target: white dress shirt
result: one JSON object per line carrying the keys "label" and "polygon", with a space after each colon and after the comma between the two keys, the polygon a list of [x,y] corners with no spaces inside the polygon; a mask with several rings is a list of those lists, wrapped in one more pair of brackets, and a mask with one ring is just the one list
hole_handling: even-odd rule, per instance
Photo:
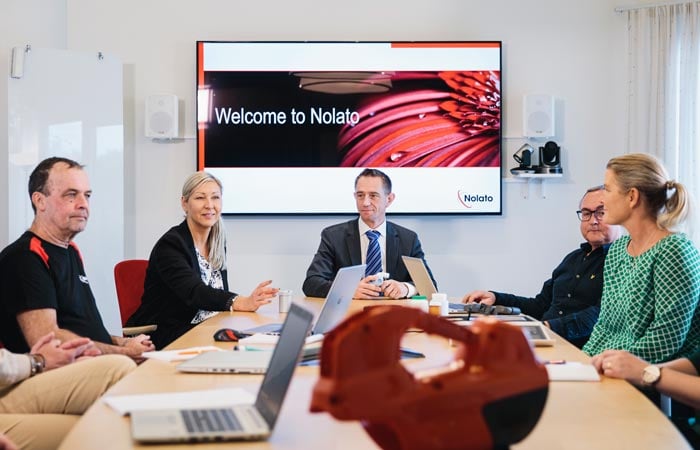
{"label": "white dress shirt", "polygon": [[[387,272],[386,259],[386,221],[376,228],[372,229],[360,218],[358,218],[358,223],[360,238],[362,264],[366,264],[367,251],[369,243],[369,239],[365,233],[370,230],[374,230],[380,233],[378,240],[380,246],[382,265],[382,271]],[[415,286],[411,283],[403,282],[404,285],[407,286],[408,290],[407,298],[411,297],[417,293]],[[389,273],[389,278],[391,278],[392,273]]]}

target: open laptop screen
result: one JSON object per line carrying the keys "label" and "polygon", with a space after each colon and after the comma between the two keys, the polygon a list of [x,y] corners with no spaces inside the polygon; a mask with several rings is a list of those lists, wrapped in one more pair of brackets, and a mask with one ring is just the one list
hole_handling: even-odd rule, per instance
{"label": "open laptop screen", "polygon": [[410,257],[403,255],[402,259],[419,294],[428,298],[429,299],[437,290],[428,272],[424,262],[421,258]]}
{"label": "open laptop screen", "polygon": [[[345,317],[357,286],[363,277],[365,269],[365,264],[350,266],[344,267],[339,269],[334,279],[316,323],[313,328],[313,334],[324,334],[332,329]],[[281,329],[282,324],[271,323],[244,330],[242,332],[251,334],[260,333],[264,333],[277,334]]]}
{"label": "open laptop screen", "polygon": [[[269,428],[273,429],[296,366],[301,356],[301,350],[305,341],[305,337],[309,334],[313,317],[312,313],[296,304],[292,304],[280,334],[280,338],[275,348],[257,397],[255,406],[268,424]],[[296,358],[285,357],[285,355],[297,355]]]}
{"label": "open laptop screen", "polygon": [[334,279],[316,323],[313,327],[313,334],[324,334],[332,330],[346,315],[358,285],[364,276],[366,264],[343,267],[339,269]]}

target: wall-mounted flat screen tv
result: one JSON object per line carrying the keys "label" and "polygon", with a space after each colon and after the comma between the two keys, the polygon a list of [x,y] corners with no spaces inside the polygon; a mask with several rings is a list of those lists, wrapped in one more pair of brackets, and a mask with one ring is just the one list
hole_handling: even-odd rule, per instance
{"label": "wall-mounted flat screen tv", "polygon": [[197,166],[220,178],[224,186],[223,214],[355,214],[354,180],[364,167],[379,168],[391,177],[396,198],[389,210],[391,214],[500,214],[502,206],[501,169],[501,42],[213,42],[197,41]]}

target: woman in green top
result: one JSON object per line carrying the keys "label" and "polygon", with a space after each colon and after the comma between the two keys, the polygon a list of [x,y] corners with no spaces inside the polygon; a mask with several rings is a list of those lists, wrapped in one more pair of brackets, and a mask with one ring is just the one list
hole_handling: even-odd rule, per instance
{"label": "woman in green top", "polygon": [[596,355],[608,349],[625,350],[651,363],[657,363],[688,356],[700,347],[700,309],[696,308],[700,294],[700,257],[698,251],[684,234],[670,231],[685,220],[688,214],[689,200],[685,187],[678,182],[670,181],[664,168],[654,156],[643,154],[628,154],[610,160],[606,166],[604,202],[606,224],[621,224],[630,234],[619,239],[611,245],[604,265],[604,282],[600,315],[590,338],[583,350],[590,355]]}
{"label": "woman in green top", "polygon": [[658,365],[653,365],[625,351],[613,350],[607,350],[593,358],[593,363],[597,370],[609,377],[624,379],[638,386],[653,386],[656,390],[696,409],[700,409],[700,377],[698,376],[700,368],[700,350],[685,358],[681,358]]}

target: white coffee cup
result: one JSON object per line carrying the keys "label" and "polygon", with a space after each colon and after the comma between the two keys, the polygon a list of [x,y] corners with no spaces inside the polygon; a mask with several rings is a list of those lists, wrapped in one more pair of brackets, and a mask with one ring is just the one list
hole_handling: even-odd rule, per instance
{"label": "white coffee cup", "polygon": [[378,285],[376,286],[381,286],[384,282],[386,280],[390,278],[390,274],[386,272],[377,272],[379,273],[375,274],[377,277],[376,279],[369,282],[371,284]]}
{"label": "white coffee cup", "polygon": [[279,313],[287,313],[291,307],[292,299],[292,290],[280,290],[278,293]]}

